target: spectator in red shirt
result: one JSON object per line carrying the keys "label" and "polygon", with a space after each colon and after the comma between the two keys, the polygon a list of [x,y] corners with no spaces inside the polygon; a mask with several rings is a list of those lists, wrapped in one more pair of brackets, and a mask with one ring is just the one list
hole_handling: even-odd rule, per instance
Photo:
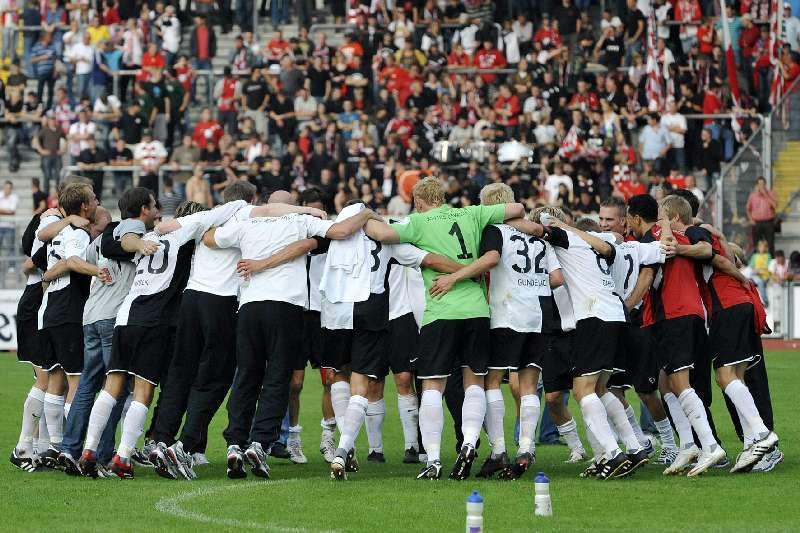
{"label": "spectator in red shirt", "polygon": [[552,27],[552,24],[548,16],[542,19],[542,27],[537,30],[533,37],[533,42],[545,48],[552,47],[560,47],[562,43],[562,38],[558,30]]}
{"label": "spectator in red shirt", "polygon": [[504,84],[499,87],[499,96],[496,98],[493,106],[498,118],[497,123],[505,127],[509,136],[513,136],[514,130],[519,123],[519,116],[521,108],[517,95],[513,94],[508,86]]}
{"label": "spectator in red shirt", "polygon": [[344,56],[347,63],[348,67],[353,68],[355,67],[354,57],[357,56],[364,57],[364,49],[357,39],[355,34],[351,32],[346,34],[346,42],[339,50]]}
{"label": "spectator in red shirt", "polygon": [[200,69],[207,70],[212,68],[211,61],[216,54],[216,36],[213,28],[208,26],[206,16],[200,15],[195,18],[195,27],[192,33],[190,44],[191,55],[194,59],[194,65],[196,69]]}
{"label": "spectator in red shirt", "polygon": [[271,63],[279,62],[282,57],[287,54],[291,54],[291,44],[283,38],[282,31],[276,31],[274,38],[267,43],[268,60]]}
{"label": "spectator in red shirt", "polygon": [[712,55],[715,39],[715,31],[711,17],[705,17],[702,24],[698,30],[698,45],[700,54],[708,55]]}
{"label": "spectator in red shirt", "polygon": [[206,107],[202,110],[200,121],[196,124],[192,137],[195,142],[200,149],[205,149],[210,140],[217,144],[223,135],[223,128],[217,121],[212,118],[210,109]]}
{"label": "spectator in red shirt", "polygon": [[[475,56],[475,65],[480,69],[497,69],[504,68],[507,64],[506,58],[501,51],[496,48],[491,40],[484,40],[482,49],[478,50]],[[496,74],[489,73],[485,73],[480,75],[485,82],[490,84],[495,82],[497,78]]]}
{"label": "spectator in red shirt", "polygon": [[627,202],[631,197],[646,193],[647,189],[646,185],[640,181],[638,174],[635,171],[630,174],[630,180],[622,181],[615,181],[613,184],[613,195],[622,197]]}
{"label": "spectator in red shirt", "polygon": [[756,45],[760,36],[760,32],[757,26],[752,22],[752,17],[748,14],[741,16],[742,27],[738,38],[741,57],[739,64],[747,84],[743,91],[752,92],[754,87],[752,79],[753,71],[753,63],[756,51]]}
{"label": "spectator in red shirt", "polygon": [[102,24],[106,26],[110,26],[121,22],[121,18],[119,14],[118,3],[114,0],[106,0],[105,5],[102,12]]}
{"label": "spectator in red shirt", "polygon": [[572,97],[568,105],[569,109],[587,112],[591,110],[599,110],[599,100],[596,94],[590,90],[589,84],[584,80],[579,80],[577,84],[577,92]]}
{"label": "spectator in red shirt", "polygon": [[155,42],[151,42],[148,46],[147,50],[142,57],[142,68],[148,75],[148,79],[154,70],[162,71],[165,67],[165,58]]}

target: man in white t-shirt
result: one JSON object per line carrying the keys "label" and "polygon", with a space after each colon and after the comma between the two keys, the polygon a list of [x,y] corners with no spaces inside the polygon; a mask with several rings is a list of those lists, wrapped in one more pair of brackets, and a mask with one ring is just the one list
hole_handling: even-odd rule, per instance
{"label": "man in white t-shirt", "polygon": [[142,132],[142,138],[140,143],[136,145],[133,154],[135,164],[140,165],[141,169],[138,186],[146,187],[158,195],[158,171],[161,165],[166,161],[168,154],[163,144],[159,141],[153,139],[152,133],[148,128]]}
{"label": "man in white t-shirt", "polygon": [[560,163],[555,163],[554,166],[553,173],[547,176],[544,186],[545,191],[547,195],[547,200],[549,204],[554,205],[557,203],[560,185],[565,185],[569,193],[570,203],[573,196],[573,181],[571,177],[563,173],[563,165]]}
{"label": "man in white t-shirt", "polygon": [[0,255],[7,256],[15,255],[15,227],[13,219],[19,202],[18,195],[13,192],[13,184],[10,180],[6,180],[0,193]]}
{"label": "man in white t-shirt", "polygon": [[78,121],[71,124],[68,131],[67,138],[69,142],[69,150],[73,163],[77,163],[77,159],[81,152],[89,147],[89,139],[94,138],[97,128],[96,124],[90,120],[90,110],[82,109],[78,113]]}
{"label": "man in white t-shirt", "polygon": [[677,105],[673,97],[667,100],[667,110],[661,117],[660,122],[661,126],[667,130],[671,148],[670,152],[674,163],[682,172],[686,172],[685,140],[685,136],[687,129],[687,121],[685,117],[678,112]]}

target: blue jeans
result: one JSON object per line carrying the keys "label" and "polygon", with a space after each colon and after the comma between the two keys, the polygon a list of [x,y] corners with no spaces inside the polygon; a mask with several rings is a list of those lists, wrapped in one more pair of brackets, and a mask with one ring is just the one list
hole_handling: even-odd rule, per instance
{"label": "blue jeans", "polygon": [[[209,97],[212,93],[213,87],[210,87],[211,79],[207,74],[198,74],[192,79],[191,94],[191,98],[193,102],[196,102],[196,86],[197,80],[201,75],[204,76],[207,92]],[[205,60],[201,59],[194,59],[194,70],[212,70],[212,63],[210,59]],[[211,105],[211,99],[208,97],[207,102]]]}
{"label": "blue jeans", "polygon": [[289,11],[289,0],[272,0],[271,5],[271,20],[274,27],[282,24],[287,24],[290,22]]}
{"label": "blue jeans", "polygon": [[85,96],[90,96],[89,93],[91,77],[91,72],[86,74],[76,74],[75,78],[77,82],[76,92],[75,93],[75,97],[78,101]]}
{"label": "blue jeans", "polygon": [[640,417],[639,421],[642,431],[646,433],[658,434],[658,430],[655,426],[652,416],[647,407],[643,402],[640,402]]}
{"label": "blue jeans", "polygon": [[[84,326],[84,367],[76,393],[66,422],[62,444],[62,449],[76,458],[82,453],[83,443],[87,430],[89,418],[97,393],[101,390],[112,351],[112,342],[115,318],[96,321],[95,323]],[[127,387],[125,393],[115,406],[101,438],[97,452],[97,460],[104,464],[112,458],[114,448],[116,428],[122,412],[128,392]]]}
{"label": "blue jeans", "polygon": [[6,257],[17,255],[15,228],[13,227],[0,227],[0,253]]}
{"label": "blue jeans", "polygon": [[277,440],[285,446],[287,442],[289,434],[290,422],[289,414],[288,409],[286,414],[282,421],[279,439]]}
{"label": "blue jeans", "polygon": [[643,44],[641,40],[639,40],[630,45],[626,45],[626,50],[624,66],[628,67],[632,64],[633,60],[633,55],[637,53],[640,55],[643,55],[644,48]]}

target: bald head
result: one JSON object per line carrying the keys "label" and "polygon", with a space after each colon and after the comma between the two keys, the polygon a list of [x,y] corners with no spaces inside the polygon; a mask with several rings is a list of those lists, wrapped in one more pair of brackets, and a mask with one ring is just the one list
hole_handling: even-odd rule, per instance
{"label": "bald head", "polygon": [[293,196],[289,191],[279,190],[274,192],[269,196],[267,204],[281,203],[286,204],[295,205],[295,200]]}

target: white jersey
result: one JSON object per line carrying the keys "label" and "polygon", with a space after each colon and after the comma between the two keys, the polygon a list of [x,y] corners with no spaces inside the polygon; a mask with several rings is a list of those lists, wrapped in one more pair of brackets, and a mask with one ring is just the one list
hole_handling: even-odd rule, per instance
{"label": "white jersey", "polygon": [[419,268],[428,253],[410,244],[384,244],[370,239],[370,252],[371,256],[368,260],[372,263],[369,279],[370,287],[370,294],[367,300],[360,302],[341,302],[333,303],[327,300],[323,294],[322,301],[321,324],[324,329],[362,329],[374,331],[379,331],[388,328],[390,302],[389,267],[395,263],[404,266]]}
{"label": "white jersey", "polygon": [[[208,229],[224,223],[247,203],[243,201],[238,201],[225,204],[209,211],[203,211],[177,219],[181,226],[178,230],[161,236],[152,231],[143,236],[144,240],[155,242],[160,245],[155,253],[149,256],[143,256],[137,253],[134,260],[137,266],[136,273],[130,292],[123,302],[117,314],[116,326],[136,325],[141,326],[152,326],[176,322],[177,313],[181,294],[187,283],[192,257],[196,243]],[[115,237],[138,231],[132,229],[123,220],[115,231]],[[131,225],[143,226],[140,220],[132,220]]]}
{"label": "white jersey", "polygon": [[[33,256],[46,244],[36,237],[40,231],[52,223],[61,220],[61,217],[54,215],[50,215],[40,219],[34,235],[31,251],[29,257],[33,258]],[[27,276],[26,285],[29,285],[42,282],[42,273],[37,267],[32,273]]]}
{"label": "white jersey", "polygon": [[305,310],[319,312],[321,311],[321,304],[322,294],[319,288],[323,270],[325,266],[327,253],[309,254],[306,259],[307,281],[307,285],[309,293],[307,302],[304,308]]}
{"label": "white jersey", "polygon": [[[641,267],[646,265],[663,264],[665,260],[665,253],[659,242],[642,243],[637,241],[627,241],[616,245],[616,252],[612,268],[612,274],[618,294],[625,300],[633,292]],[[638,301],[634,307],[639,307],[642,301]]]}
{"label": "white jersey", "polygon": [[409,313],[414,313],[416,319],[419,313],[419,324],[425,307],[425,293],[424,280],[420,269],[396,264],[390,265],[389,282],[390,299],[389,304],[389,320],[393,320]]}
{"label": "white jersey", "polygon": [[489,284],[489,303],[491,311],[490,328],[507,328],[519,332],[532,332],[541,333],[545,315],[552,314],[552,293],[549,281],[549,273],[562,268],[552,247],[542,239],[525,234],[506,224],[497,224],[486,227],[482,235],[481,255],[492,249],[500,254],[500,262],[490,271]]}
{"label": "white jersey", "polygon": [[[571,231],[553,228],[549,241],[554,248],[558,259],[561,264],[566,286],[572,303],[576,322],[588,318],[596,318],[609,322],[626,322],[623,303],[616,291],[616,287],[611,272],[611,262],[597,254],[589,244]],[[611,233],[590,233],[614,246],[616,239]]]}
{"label": "white jersey", "polygon": [[[237,273],[237,264],[241,257],[241,253],[237,248],[219,249],[211,249],[201,242],[196,247],[191,271],[186,289],[221,296],[238,296],[241,278]],[[223,227],[244,220],[248,219],[254,206],[246,205],[240,209],[221,226]]]}
{"label": "white jersey", "polygon": [[[289,214],[281,217],[258,217],[236,222],[219,228],[215,232],[215,242],[221,248],[239,248],[242,258],[253,259],[261,259],[269,257],[287,246],[304,239],[315,237],[324,237],[333,222],[321,220],[309,215]],[[239,301],[240,308],[247,303],[262,301],[272,301],[285,302],[302,307],[307,304],[309,295],[306,279],[306,257],[300,256],[291,261],[274,268],[268,269],[252,275],[249,280],[241,282],[241,291]]]}
{"label": "white jersey", "polygon": [[[90,277],[85,275],[71,272],[50,282],[44,294],[38,317],[38,329],[73,323],[82,324],[83,310],[84,304],[88,296]],[[90,244],[90,235],[86,230],[68,225],[53,239],[48,248],[47,261],[47,269],[51,268],[60,260],[75,257],[85,260],[86,251]]]}

